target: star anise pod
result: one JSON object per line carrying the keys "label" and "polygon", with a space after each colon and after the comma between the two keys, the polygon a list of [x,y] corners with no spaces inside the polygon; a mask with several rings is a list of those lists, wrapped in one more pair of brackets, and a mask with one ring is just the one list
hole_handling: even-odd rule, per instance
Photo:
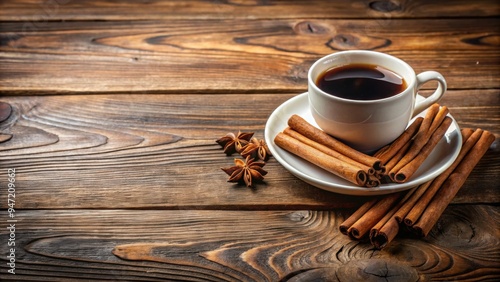
{"label": "star anise pod", "polygon": [[259,160],[267,161],[271,155],[270,151],[266,143],[263,139],[258,140],[258,139],[254,137],[250,141],[244,148],[244,149],[241,153],[242,156],[245,157],[249,156],[255,159],[261,159]]}
{"label": "star anise pod", "polygon": [[225,136],[215,141],[224,148],[224,153],[228,154],[226,155],[231,155],[236,152],[240,153],[247,144],[248,144],[254,133],[246,133],[238,132],[237,136],[233,133],[229,133]]}
{"label": "star anise pod", "polygon": [[221,169],[230,176],[228,182],[232,182],[245,183],[247,187],[252,187],[253,181],[262,181],[267,173],[262,167],[265,165],[265,162],[256,161],[249,156],[247,156],[245,161],[235,158],[234,160],[235,166]]}

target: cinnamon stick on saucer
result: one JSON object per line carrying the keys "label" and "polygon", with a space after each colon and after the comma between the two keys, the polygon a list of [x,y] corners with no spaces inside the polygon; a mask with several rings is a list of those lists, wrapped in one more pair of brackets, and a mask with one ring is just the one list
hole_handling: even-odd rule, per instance
{"label": "cinnamon stick on saucer", "polygon": [[399,170],[411,161],[417,156],[418,156],[421,150],[428,142],[434,132],[444,120],[448,111],[448,110],[445,106],[441,107],[437,104],[433,104],[428,110],[417,133],[413,139],[410,148],[401,159],[391,170],[388,174],[392,177],[396,175]]}
{"label": "cinnamon stick on saucer", "polygon": [[[383,164],[385,167],[387,174],[389,174],[392,169],[396,166],[405,155],[409,149],[412,143],[410,141],[403,145],[403,146],[388,162]],[[392,181],[392,180],[393,179],[389,180]]]}
{"label": "cinnamon stick on saucer", "polygon": [[304,159],[309,162],[322,168],[359,186],[365,186],[368,179],[367,173],[358,167],[349,163],[342,161],[304,143],[280,131],[275,137],[274,142],[280,147],[287,151]]}
{"label": "cinnamon stick on saucer", "polygon": [[381,164],[380,160],[374,157],[365,154],[352,148],[329,135],[323,131],[317,128],[310,124],[300,116],[295,114],[290,117],[288,121],[288,125],[294,130],[312,140],[330,148],[356,161],[366,165],[372,167],[376,170],[381,170]]}
{"label": "cinnamon stick on saucer", "polygon": [[[433,133],[424,146],[420,150],[420,151],[411,161],[406,164],[396,173],[394,177],[390,175],[395,182],[402,183],[411,177],[418,169],[431,153],[432,151],[445,134],[452,122],[452,120],[450,117],[446,117],[439,126]],[[410,154],[412,153],[413,147],[407,152]]]}
{"label": "cinnamon stick on saucer", "polygon": [[384,147],[374,154],[374,158],[375,157],[381,160],[382,164],[386,164],[392,158],[409,142],[419,129],[422,122],[424,118],[422,117],[418,117],[411,123],[399,137],[390,144]]}
{"label": "cinnamon stick on saucer", "polygon": [[375,172],[374,168],[368,166],[364,164],[358,162],[332,149],[310,139],[294,130],[290,128],[283,129],[283,133],[302,142],[331,156],[340,160],[351,164],[358,167],[363,170],[368,174],[374,174]]}

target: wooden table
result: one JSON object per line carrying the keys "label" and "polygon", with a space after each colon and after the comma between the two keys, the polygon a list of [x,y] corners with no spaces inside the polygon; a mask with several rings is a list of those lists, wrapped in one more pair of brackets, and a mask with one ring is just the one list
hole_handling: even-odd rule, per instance
{"label": "wooden table", "polygon": [[[370,197],[344,196],[312,187],[292,175],[272,157],[267,163],[265,182],[251,188],[226,182],[227,177],[220,168],[232,165],[234,156],[227,157],[215,140],[229,132],[248,131],[263,139],[267,118],[280,104],[307,90],[307,70],[314,61],[327,54],[347,49],[368,49],[389,53],[405,60],[418,71],[437,70],[447,78],[449,89],[441,104],[448,106],[460,127],[481,128],[500,135],[500,8],[497,1],[346,1],[213,1],[5,0],[0,3],[0,101],[10,105],[13,112],[0,123],[1,137],[9,140],[0,144],[0,262],[1,281],[332,281],[491,280],[500,280],[500,212],[499,205],[500,151],[496,140],[426,239],[401,236],[380,251],[340,234],[337,226]],[[15,169],[15,190],[7,190]],[[15,255],[15,276],[12,272],[12,248]],[[7,194],[15,194],[15,202],[9,202]]]}

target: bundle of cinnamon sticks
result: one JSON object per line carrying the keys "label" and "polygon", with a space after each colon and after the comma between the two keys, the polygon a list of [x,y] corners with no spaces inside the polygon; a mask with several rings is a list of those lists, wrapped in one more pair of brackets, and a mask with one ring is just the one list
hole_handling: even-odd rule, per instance
{"label": "bundle of cinnamon sticks", "polygon": [[377,186],[381,183],[378,175],[385,172],[380,160],[376,158],[362,153],[348,146],[332,137],[309,123],[298,115],[294,115],[289,118],[288,123],[289,127],[282,132],[278,133],[274,140],[275,144],[288,151],[340,177],[360,186],[373,187]]}
{"label": "bundle of cinnamon sticks", "polygon": [[[412,177],[446,133],[452,121],[447,107],[435,104],[428,108],[425,116],[416,118],[399,137],[390,144],[382,148],[372,156],[364,154],[346,145],[312,125],[298,115],[294,115],[288,119],[288,128],[277,134],[274,141],[281,148],[359,186],[374,187],[384,183],[403,183]],[[409,190],[375,198],[367,202],[341,224],[339,228],[341,233],[358,240],[368,238],[376,248],[383,248],[393,240],[402,226],[423,237],[427,235],[470,174],[495,139],[493,134],[485,130],[465,128],[461,131],[463,143],[458,156],[451,166],[436,178]]]}
{"label": "bundle of cinnamon sticks", "polygon": [[367,187],[375,187],[388,182],[405,183],[415,173],[445,134],[452,122],[451,117],[447,116],[448,108],[434,104],[429,108],[425,117],[419,117],[392,143],[381,149],[372,156],[360,152],[350,147],[312,125],[298,115],[292,115],[288,121],[288,128],[277,134],[274,141],[276,145],[328,171],[357,185]]}
{"label": "bundle of cinnamon sticks", "polygon": [[417,170],[429,155],[445,134],[452,122],[452,118],[446,115],[450,112],[446,106],[441,107],[437,104],[432,104],[427,111],[425,117],[420,117],[414,120],[410,126],[394,141],[374,154],[374,157],[379,158],[386,169],[389,179],[384,179],[389,182],[403,183],[408,180]]}
{"label": "bundle of cinnamon sticks", "polygon": [[408,191],[396,193],[382,197],[375,198],[367,202],[342,223],[339,228],[342,233],[354,239],[361,239],[368,238],[374,247],[381,249],[391,242],[402,228],[410,230],[420,236],[425,237],[430,231],[453,198],[462,186],[476,165],[488,149],[495,139],[494,135],[487,131],[479,129],[474,130],[467,128],[462,130],[463,144],[460,152],[457,158],[451,166],[436,178]]}

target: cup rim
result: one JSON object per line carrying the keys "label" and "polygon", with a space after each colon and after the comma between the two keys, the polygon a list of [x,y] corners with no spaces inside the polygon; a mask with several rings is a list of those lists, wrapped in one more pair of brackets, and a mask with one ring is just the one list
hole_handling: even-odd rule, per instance
{"label": "cup rim", "polygon": [[[416,76],[415,72],[411,66],[400,58],[384,53],[376,51],[366,50],[348,50],[344,51],[341,51],[326,55],[315,61],[311,66],[308,71],[308,82],[309,86],[313,88],[315,92],[320,94],[325,97],[329,99],[350,103],[363,104],[368,104],[388,102],[399,98],[407,93],[413,89],[416,82]],[[399,93],[395,95],[388,97],[380,99],[364,100],[357,100],[344,98],[329,94],[319,88],[316,84],[315,79],[312,78],[312,73],[315,68],[320,64],[329,59],[343,55],[362,55],[371,55],[384,57],[384,60],[392,60],[403,66],[409,73],[410,78],[411,76],[411,81],[406,81],[407,85],[405,89]],[[384,65],[381,67],[387,68],[392,71],[400,75],[399,73],[389,68]]]}

